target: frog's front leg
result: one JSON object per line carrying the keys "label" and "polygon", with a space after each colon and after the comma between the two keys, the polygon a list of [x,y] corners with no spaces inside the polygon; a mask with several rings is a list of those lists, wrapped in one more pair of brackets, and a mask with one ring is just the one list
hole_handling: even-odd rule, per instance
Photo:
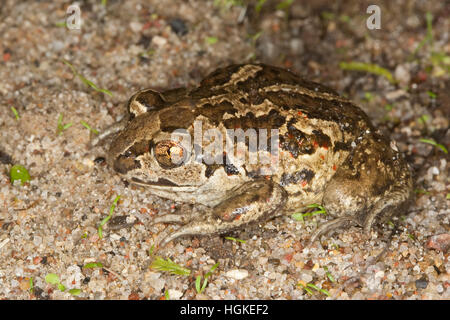
{"label": "frog's front leg", "polygon": [[200,235],[223,234],[239,228],[254,222],[262,222],[281,214],[281,211],[286,202],[287,194],[285,190],[277,184],[269,180],[260,179],[246,183],[239,187],[231,190],[229,196],[215,207],[209,208],[187,214],[168,214],[155,218],[151,223],[171,223],[182,224],[182,226],[174,232],[162,239],[159,245],[164,246],[169,242],[179,237],[187,235]]}

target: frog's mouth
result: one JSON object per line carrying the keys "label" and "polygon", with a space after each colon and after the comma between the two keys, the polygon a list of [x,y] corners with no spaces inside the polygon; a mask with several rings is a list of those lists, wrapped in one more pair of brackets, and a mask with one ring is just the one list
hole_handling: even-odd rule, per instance
{"label": "frog's mouth", "polygon": [[183,185],[179,185],[170,180],[169,180],[165,178],[160,178],[159,177],[157,181],[145,181],[138,178],[133,177],[131,180],[132,183],[143,186],[149,186],[162,190],[169,189],[174,189],[180,191],[191,191],[196,189],[199,187],[193,186]]}
{"label": "frog's mouth", "polygon": [[156,181],[144,181],[140,179],[134,177],[130,180],[135,183],[137,184],[144,185],[161,186],[172,187],[180,187],[180,186],[173,182],[167,179],[163,178],[158,178],[158,180]]}

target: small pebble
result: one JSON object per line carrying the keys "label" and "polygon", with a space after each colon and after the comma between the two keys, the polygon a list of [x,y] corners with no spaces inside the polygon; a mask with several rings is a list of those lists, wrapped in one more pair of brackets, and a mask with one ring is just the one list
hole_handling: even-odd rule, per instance
{"label": "small pebble", "polygon": [[415,281],[415,285],[417,289],[426,289],[428,285],[428,280],[424,279],[426,278],[423,278],[419,279]]}
{"label": "small pebble", "polygon": [[180,36],[182,36],[188,33],[188,29],[183,19],[176,18],[174,19],[173,19],[168,22],[170,26],[172,31],[176,34]]}
{"label": "small pebble", "polygon": [[436,235],[430,237],[426,245],[427,248],[432,249],[439,250],[445,253],[449,250],[450,246],[450,234],[446,233],[442,234]]}
{"label": "small pebble", "polygon": [[173,289],[169,289],[168,292],[169,295],[169,299],[173,300],[177,300],[181,298],[183,294],[184,293],[178,290]]}
{"label": "small pebble", "polygon": [[308,273],[303,273],[301,277],[302,280],[306,283],[308,283],[312,281],[313,277]]}
{"label": "small pebble", "polygon": [[403,65],[398,65],[395,70],[394,75],[397,81],[404,85],[408,85],[410,81],[411,77],[408,69]]}
{"label": "small pebble", "polygon": [[406,95],[406,91],[405,91],[401,89],[398,90],[389,92],[385,95],[386,99],[392,101],[396,100],[401,97],[405,95]]}
{"label": "small pebble", "polygon": [[130,27],[133,32],[137,33],[141,31],[142,29],[142,24],[138,22],[134,21],[132,22],[130,22]]}
{"label": "small pebble", "polygon": [[233,269],[235,270],[231,270],[226,273],[225,276],[238,280],[240,280],[246,278],[248,275],[248,271],[243,269]]}
{"label": "small pebble", "polygon": [[163,47],[167,43],[167,39],[163,37],[157,36],[155,36],[154,38],[153,36],[152,43],[159,47]]}

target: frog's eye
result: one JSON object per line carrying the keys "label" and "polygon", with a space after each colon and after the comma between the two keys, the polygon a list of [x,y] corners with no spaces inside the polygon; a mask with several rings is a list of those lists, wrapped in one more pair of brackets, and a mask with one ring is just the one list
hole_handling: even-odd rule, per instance
{"label": "frog's eye", "polygon": [[170,169],[175,168],[181,166],[186,158],[186,150],[182,147],[180,143],[169,140],[164,140],[157,143],[154,148],[154,154],[156,159],[162,168],[166,169]]}

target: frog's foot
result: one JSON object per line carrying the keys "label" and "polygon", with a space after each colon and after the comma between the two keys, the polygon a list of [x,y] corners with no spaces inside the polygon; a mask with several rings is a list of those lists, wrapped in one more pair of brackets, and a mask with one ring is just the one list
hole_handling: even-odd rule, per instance
{"label": "frog's foot", "polygon": [[340,228],[344,228],[348,227],[352,224],[358,224],[358,222],[351,216],[343,216],[334,219],[328,222],[322,224],[315,230],[310,239],[308,245],[309,246],[313,244],[315,240],[316,240],[321,236],[329,232]]}
{"label": "frog's foot", "polygon": [[413,197],[412,188],[403,186],[398,186],[394,185],[387,196],[375,203],[375,204],[364,218],[363,226],[365,234],[370,235],[371,230],[374,223],[377,220],[384,222],[388,220],[390,216],[406,210],[410,203]]}
{"label": "frog's foot", "polygon": [[168,223],[181,224],[182,226],[162,239],[159,244],[162,247],[176,238],[188,235],[202,235],[223,234],[242,227],[253,222],[259,222],[267,220],[280,214],[283,207],[286,201],[286,192],[284,189],[270,181],[261,179],[261,180],[252,181],[230,191],[230,196],[213,208],[203,208],[188,214],[168,214],[155,218],[151,223]]}

